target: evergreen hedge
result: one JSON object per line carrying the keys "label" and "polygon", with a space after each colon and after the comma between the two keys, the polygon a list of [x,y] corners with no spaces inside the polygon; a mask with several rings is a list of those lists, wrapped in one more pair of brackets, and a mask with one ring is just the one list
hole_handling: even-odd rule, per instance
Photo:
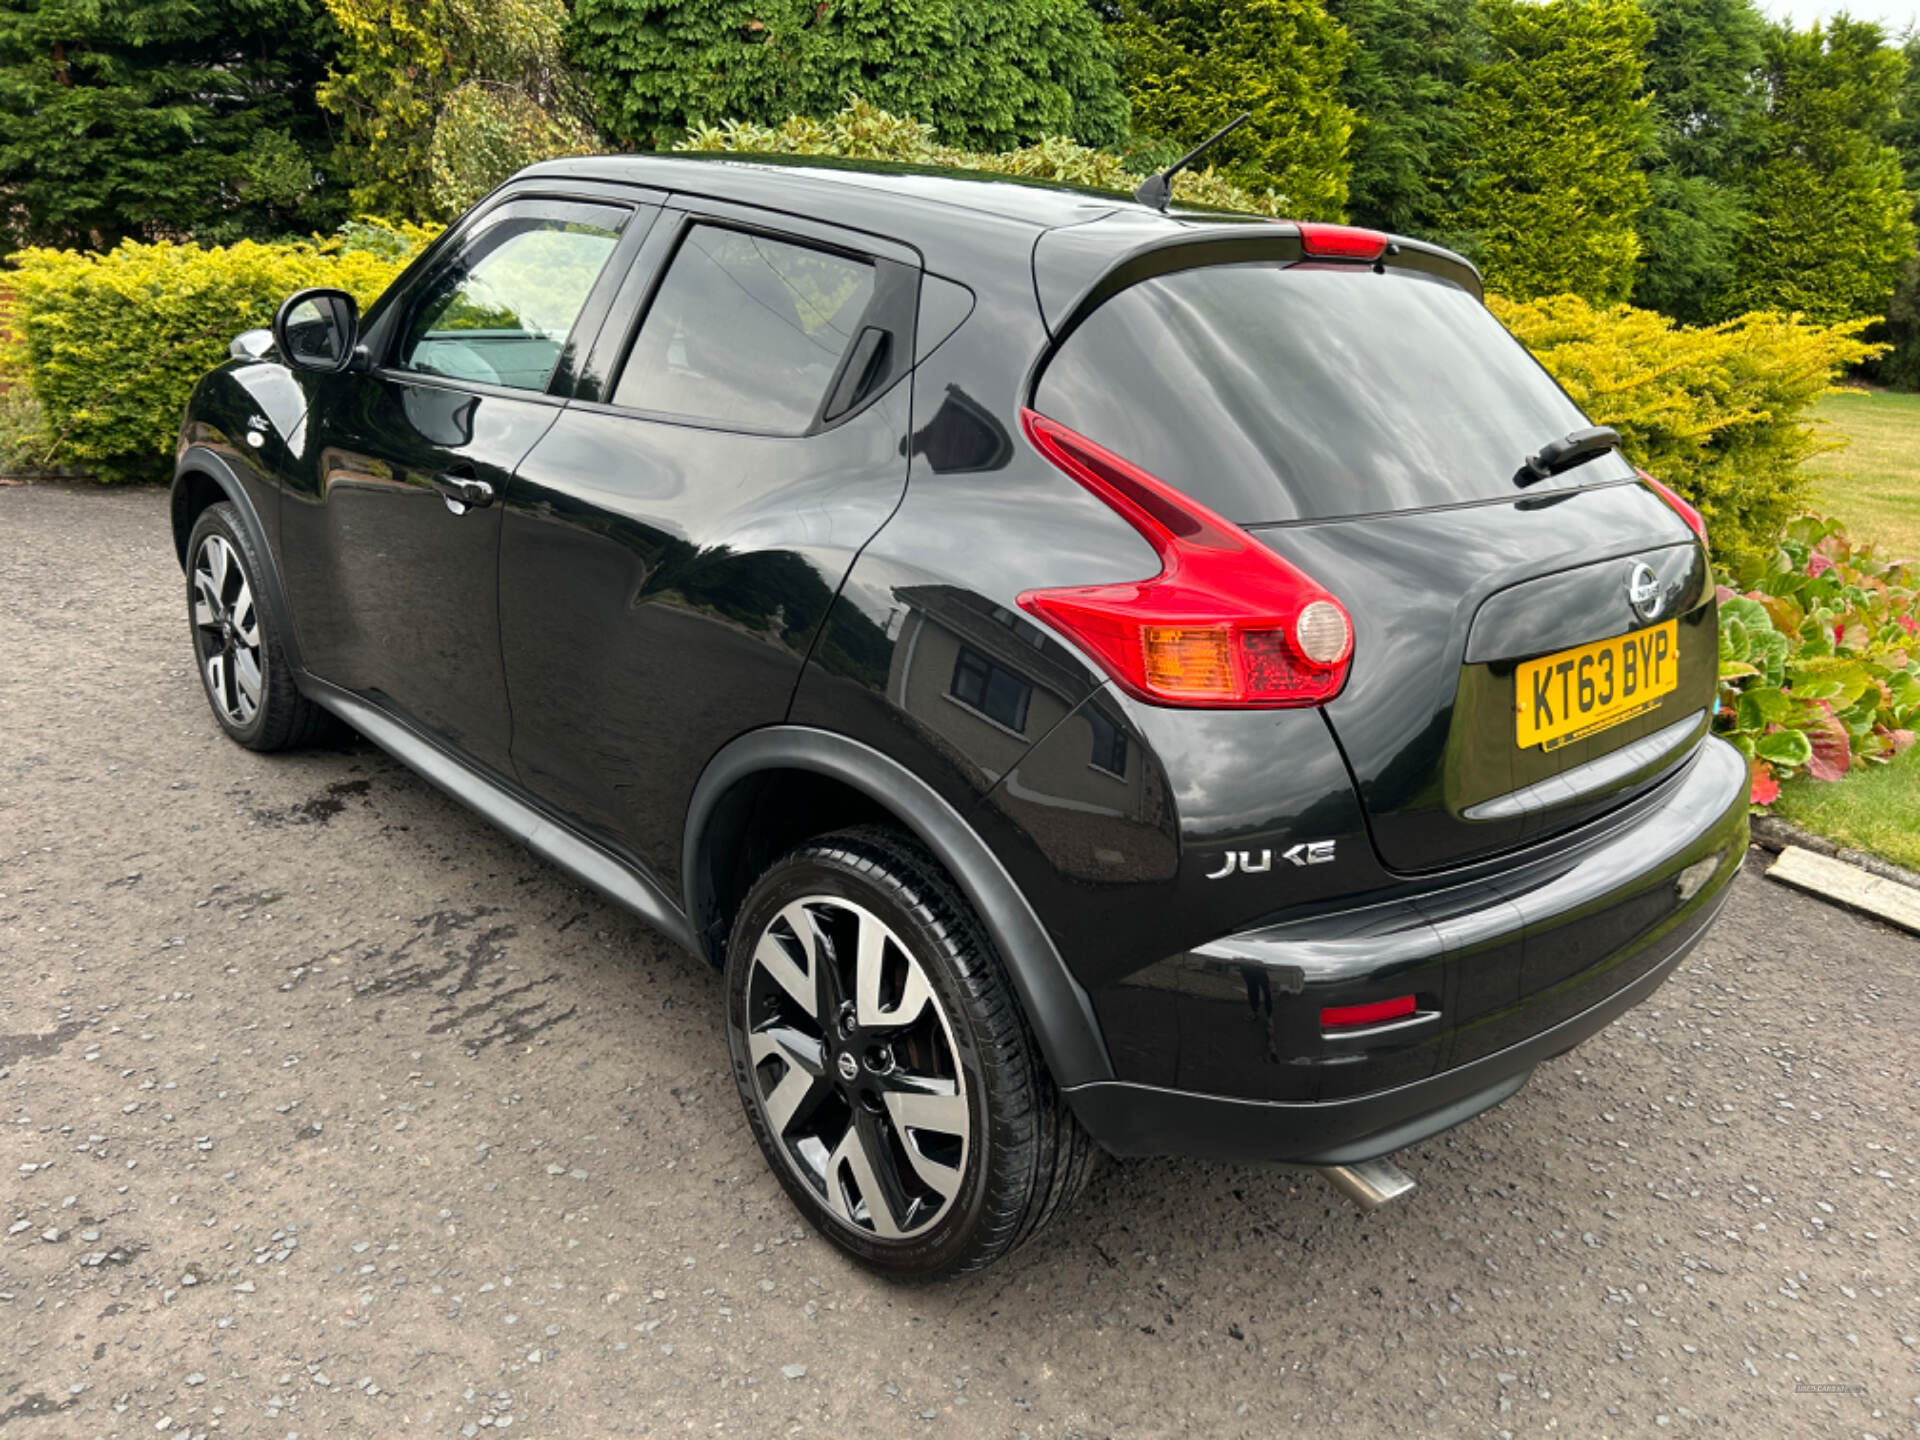
{"label": "evergreen hedge", "polygon": [[22,366],[41,410],[44,433],[38,438],[39,464],[79,469],[107,482],[167,479],[184,407],[196,381],[225,358],[233,335],[269,324],[279,304],[296,289],[320,284],[347,289],[365,306],[381,292],[432,232],[410,227],[348,232],[323,242],[267,243],[244,241],[225,247],[129,242],[103,253],[32,249],[13,255],[11,322],[23,336]]}
{"label": "evergreen hedge", "polygon": [[1467,122],[1484,150],[1456,225],[1494,289],[1516,298],[1571,293],[1604,305],[1628,297],[1640,251],[1634,223],[1647,202],[1647,181],[1639,165],[1653,138],[1641,89],[1644,50],[1652,25],[1636,0],[1481,0],[1489,35],[1489,60],[1475,70],[1463,93]]}
{"label": "evergreen hedge", "polygon": [[999,151],[1057,134],[1095,145],[1117,143],[1127,133],[1127,107],[1118,89],[1105,30],[1088,0],[840,0],[754,0],[575,0],[570,30],[570,48],[599,101],[599,123],[616,141],[641,148],[666,148],[689,131],[730,119],[774,125],[793,115],[825,118],[853,93],[925,121],[944,144]]}
{"label": "evergreen hedge", "polygon": [[1749,223],[1747,185],[1765,131],[1765,92],[1760,83],[1767,25],[1754,0],[1646,0],[1653,27],[1646,53],[1645,83],[1655,128],[1655,149],[1649,164],[1650,203],[1638,220],[1642,257],[1632,294],[1633,303],[1693,324],[1721,319],[1720,298],[1743,263],[1742,242]]}
{"label": "evergreen hedge", "polygon": [[[1045,137],[1032,145],[997,153],[964,150],[942,144],[930,126],[911,118],[895,115],[855,96],[842,109],[824,120],[795,116],[774,127],[734,121],[697,129],[673,147],[677,151],[820,155],[941,167],[1073,184],[1130,194],[1145,174],[1110,152],[1095,150],[1060,136]],[[1272,215],[1282,214],[1284,200],[1270,191],[1256,196],[1207,168],[1183,170],[1173,179],[1174,198],[1183,203]]]}
{"label": "evergreen hedge", "polygon": [[1464,85],[1485,55],[1487,39],[1477,0],[1329,0],[1328,9],[1355,41],[1339,90],[1353,114],[1348,214],[1353,223],[1458,246],[1450,230],[1479,162],[1480,138],[1473,133],[1463,102]]}
{"label": "evergreen hedge", "polygon": [[319,0],[16,0],[0,7],[0,254],[24,245],[109,247],[124,238],[148,239],[192,233],[214,241],[334,226],[344,215],[323,174],[328,150],[326,128],[313,92],[337,36]]}
{"label": "evergreen hedge", "polygon": [[1901,52],[1885,45],[1878,26],[1841,17],[1802,33],[1776,27],[1768,33],[1766,85],[1770,102],[1759,161],[1748,182],[1752,218],[1739,265],[1723,299],[1723,312],[1763,307],[1799,311],[1821,321],[1884,313],[1906,263],[1915,255],[1914,196],[1906,191],[1900,153],[1893,144],[1907,62]]}
{"label": "evergreen hedge", "polygon": [[449,220],[494,186],[534,160],[606,149],[587,119],[588,99],[564,57],[568,10],[561,0],[325,0],[341,35],[340,56],[317,91],[319,102],[343,121],[337,166],[350,185],[354,212]]}

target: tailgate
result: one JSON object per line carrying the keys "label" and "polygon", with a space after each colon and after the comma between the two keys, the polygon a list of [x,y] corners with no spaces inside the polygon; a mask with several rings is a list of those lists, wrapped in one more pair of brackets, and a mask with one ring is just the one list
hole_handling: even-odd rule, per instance
{"label": "tailgate", "polygon": [[[1704,552],[1694,543],[1673,544],[1678,525],[1661,500],[1638,485],[1616,485],[1554,497],[1554,503],[1515,502],[1255,530],[1255,534],[1339,594],[1354,618],[1356,655],[1346,690],[1324,710],[1357,783],[1379,858],[1390,868],[1410,872],[1440,869],[1510,849],[1592,818],[1652,784],[1690,753],[1708,727],[1718,665],[1715,608]],[[1656,578],[1658,601],[1637,614],[1628,587],[1642,565]],[[1532,709],[1544,699],[1553,723],[1539,726]]]}

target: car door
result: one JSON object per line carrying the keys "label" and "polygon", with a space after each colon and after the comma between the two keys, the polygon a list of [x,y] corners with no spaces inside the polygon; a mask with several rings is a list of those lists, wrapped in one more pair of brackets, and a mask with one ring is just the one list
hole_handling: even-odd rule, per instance
{"label": "car door", "polygon": [[288,580],[306,663],[316,675],[381,702],[484,765],[510,775],[510,715],[500,655],[497,600],[501,505],[512,470],[561,411],[570,341],[577,327],[603,314],[614,284],[595,294],[621,245],[636,246],[655,209],[598,199],[514,196],[473,217],[430,266],[369,325],[367,364],[322,381],[309,416],[310,485],[290,487],[281,522]]}
{"label": "car door", "polygon": [[677,196],[663,210],[580,375],[574,400],[521,464],[508,493],[501,548],[502,645],[515,719],[513,755],[521,783],[635,857],[665,883],[674,881],[686,802],[706,758],[739,732],[783,719],[808,649],[853,556],[890,513],[905,486],[911,361],[920,267],[912,250],[838,228]]}

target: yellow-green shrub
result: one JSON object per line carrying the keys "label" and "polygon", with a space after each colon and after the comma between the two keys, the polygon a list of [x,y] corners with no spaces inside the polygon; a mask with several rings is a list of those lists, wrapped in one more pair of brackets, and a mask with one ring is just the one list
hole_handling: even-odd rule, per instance
{"label": "yellow-green shrub", "polygon": [[24,371],[43,412],[48,451],[40,461],[86,471],[104,482],[165,477],[184,406],[196,380],[226,357],[228,342],[238,332],[268,324],[284,297],[303,286],[329,285],[348,290],[365,306],[379,294],[432,232],[409,226],[353,232],[321,241],[269,244],[247,241],[224,247],[128,242],[105,254],[32,248],[12,256],[13,321],[22,335]]}
{"label": "yellow-green shrub", "polygon": [[38,462],[45,449],[42,418],[23,369],[24,346],[20,342],[14,321],[15,297],[8,278],[0,274],[0,476],[31,473],[41,468]]}
{"label": "yellow-green shrub", "polygon": [[526,166],[550,158],[593,154],[602,147],[589,127],[563,109],[544,107],[519,87],[472,79],[447,95],[436,121],[428,151],[429,190],[438,214],[457,218],[492,189]]}
{"label": "yellow-green shrub", "polygon": [[1758,313],[1710,327],[1683,327],[1654,312],[1623,305],[1599,309],[1574,296],[1558,296],[1522,303],[1490,297],[1489,306],[1596,421],[1620,430],[1630,458],[1684,495],[1706,516],[1717,558],[1738,574],[1770,561],[1787,522],[1805,508],[1807,484],[1801,462],[1832,445],[1821,438],[1806,411],[1841,369],[1885,349],[1859,340],[1867,320],[1821,327],[1790,316]]}

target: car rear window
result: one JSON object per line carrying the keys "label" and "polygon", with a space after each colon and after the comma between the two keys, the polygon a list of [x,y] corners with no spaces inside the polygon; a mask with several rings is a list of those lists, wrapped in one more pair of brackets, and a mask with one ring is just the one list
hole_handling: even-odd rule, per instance
{"label": "car rear window", "polygon": [[[1516,496],[1514,473],[1540,445],[1591,422],[1475,298],[1446,281],[1394,269],[1256,263],[1195,268],[1141,282],[1114,295],[1072,332],[1046,366],[1035,392],[1034,408],[1122,455],[1239,524],[1334,518]],[[1612,453],[1529,488],[1528,493],[1631,478],[1631,466]]]}

